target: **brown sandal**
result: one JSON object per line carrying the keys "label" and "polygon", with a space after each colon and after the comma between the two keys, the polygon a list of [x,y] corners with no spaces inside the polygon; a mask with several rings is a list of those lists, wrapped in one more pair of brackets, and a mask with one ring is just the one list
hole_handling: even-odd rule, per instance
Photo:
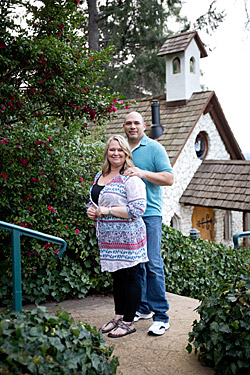
{"label": "brown sandal", "polygon": [[114,332],[119,328],[125,330],[125,333],[121,334],[110,333],[109,332],[108,337],[116,338],[125,336],[132,333],[136,332],[136,330],[135,328],[131,329],[131,325],[135,322],[127,323],[126,323],[121,320],[120,319],[117,323],[116,328],[115,326]]}
{"label": "brown sandal", "polygon": [[111,320],[106,324],[105,323],[105,327],[106,327],[110,324],[114,325],[109,329],[103,329],[102,327],[102,333],[107,333],[111,331],[112,330],[117,327],[118,323],[121,319],[122,318],[118,319],[114,319],[114,318]]}

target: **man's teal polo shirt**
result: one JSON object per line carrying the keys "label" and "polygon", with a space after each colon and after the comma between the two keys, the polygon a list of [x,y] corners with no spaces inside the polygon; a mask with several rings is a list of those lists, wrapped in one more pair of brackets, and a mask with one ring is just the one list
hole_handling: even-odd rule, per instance
{"label": "man's teal polo shirt", "polygon": [[[132,151],[133,157],[133,161],[136,167],[141,168],[139,169],[155,172],[160,172],[165,171],[173,173],[169,158],[164,147],[159,143],[149,138],[144,134],[138,147]],[[154,184],[148,181],[143,179],[146,185],[147,197],[147,206],[146,211],[143,216],[162,216],[163,197],[162,196],[162,187]]]}

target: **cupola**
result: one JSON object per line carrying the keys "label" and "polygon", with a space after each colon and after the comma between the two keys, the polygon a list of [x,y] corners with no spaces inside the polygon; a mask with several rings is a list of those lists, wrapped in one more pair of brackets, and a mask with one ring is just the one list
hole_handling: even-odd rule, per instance
{"label": "cupola", "polygon": [[200,58],[206,57],[207,53],[202,42],[199,37],[198,33],[195,30],[190,32],[182,33],[171,36],[168,38],[159,51],[158,56],[166,56],[166,97],[167,105],[172,106],[186,103],[194,92],[201,92],[200,81]]}

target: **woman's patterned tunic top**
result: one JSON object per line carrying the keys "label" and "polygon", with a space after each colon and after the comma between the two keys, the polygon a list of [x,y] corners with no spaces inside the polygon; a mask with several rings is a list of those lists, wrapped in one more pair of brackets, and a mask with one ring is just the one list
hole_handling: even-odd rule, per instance
{"label": "woman's patterned tunic top", "polygon": [[[119,174],[101,190],[98,201],[98,206],[112,207],[119,206],[126,206],[129,219],[120,218],[110,215],[101,217],[96,219],[96,233],[100,250],[101,270],[113,272],[119,269],[131,267],[139,263],[148,261],[146,245],[146,228],[142,216],[146,209],[146,190],[144,182],[137,176],[130,177]],[[95,177],[94,184],[96,184],[101,174],[99,171]],[[91,204],[95,205],[91,198]],[[90,190],[90,198],[91,194],[92,186]]]}

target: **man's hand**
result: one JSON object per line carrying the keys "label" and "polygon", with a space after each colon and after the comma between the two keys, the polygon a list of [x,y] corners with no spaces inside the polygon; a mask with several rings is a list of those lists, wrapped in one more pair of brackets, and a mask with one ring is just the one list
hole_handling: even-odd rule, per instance
{"label": "man's hand", "polygon": [[174,175],[171,173],[165,171],[161,172],[154,172],[138,169],[140,168],[134,167],[129,167],[124,173],[125,176],[137,176],[152,183],[156,185],[163,186],[171,186],[174,182]]}
{"label": "man's hand", "polygon": [[125,176],[137,176],[141,178],[144,178],[144,172],[146,172],[142,170],[137,167],[131,167],[127,169],[124,173]]}

